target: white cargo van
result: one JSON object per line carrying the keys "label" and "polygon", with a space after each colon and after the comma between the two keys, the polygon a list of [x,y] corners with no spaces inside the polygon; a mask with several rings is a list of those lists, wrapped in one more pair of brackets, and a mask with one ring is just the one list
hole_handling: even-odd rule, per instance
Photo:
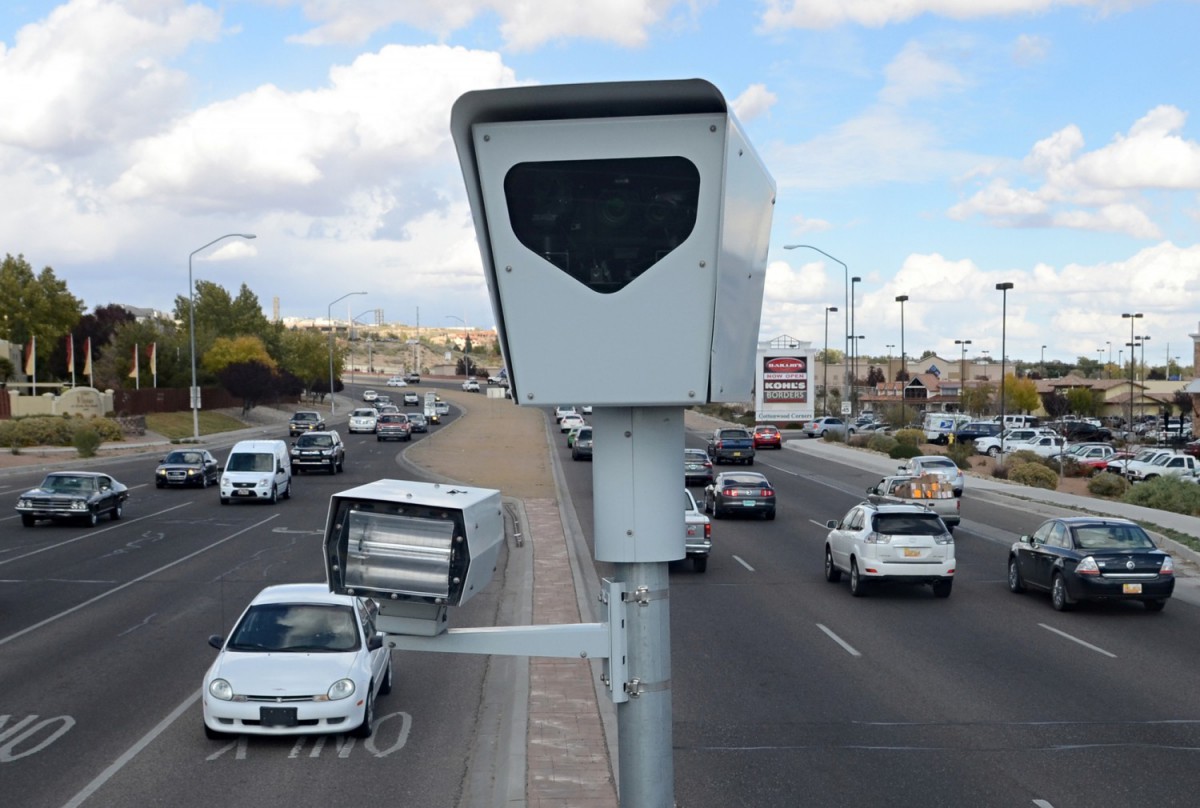
{"label": "white cargo van", "polygon": [[926,442],[937,444],[947,444],[950,436],[972,420],[968,415],[961,413],[927,413],[924,418],[923,427]]}
{"label": "white cargo van", "polygon": [[291,493],[292,475],[291,461],[287,444],[281,440],[249,440],[239,442],[231,449],[220,477],[220,501],[224,506],[234,500],[267,500],[274,503],[281,497],[289,498]]}

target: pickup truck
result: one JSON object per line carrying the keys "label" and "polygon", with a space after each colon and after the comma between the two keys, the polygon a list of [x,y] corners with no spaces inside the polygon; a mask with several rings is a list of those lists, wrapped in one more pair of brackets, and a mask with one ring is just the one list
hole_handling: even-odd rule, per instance
{"label": "pickup truck", "polygon": [[727,462],[753,465],[755,452],[753,438],[750,432],[743,428],[726,428],[717,428],[708,439],[706,450],[709,457],[715,464]]}
{"label": "pickup truck", "polygon": [[937,513],[951,533],[961,523],[960,508],[961,499],[955,496],[949,482],[942,476],[930,473],[918,476],[908,475],[885,477],[875,486],[867,489],[868,499],[873,502],[884,502],[923,505]]}
{"label": "pickup truck", "polygon": [[1065,447],[1065,439],[1057,436],[1040,436],[1024,442],[1007,442],[1005,446],[1006,453],[1010,453],[1022,451],[1031,452],[1041,457],[1048,458],[1062,454]]}
{"label": "pickup truck", "polygon": [[711,532],[711,523],[709,517],[700,511],[691,493],[685,489],[684,515],[685,519],[685,546],[687,558],[691,559],[695,571],[702,573],[706,571],[707,563],[712,547]]}
{"label": "pickup truck", "polygon": [[1188,454],[1176,454],[1168,452],[1159,456],[1150,463],[1136,462],[1130,463],[1126,471],[1126,477],[1132,482],[1143,482],[1162,476],[1171,476],[1186,479],[1192,482],[1200,482],[1200,460]]}

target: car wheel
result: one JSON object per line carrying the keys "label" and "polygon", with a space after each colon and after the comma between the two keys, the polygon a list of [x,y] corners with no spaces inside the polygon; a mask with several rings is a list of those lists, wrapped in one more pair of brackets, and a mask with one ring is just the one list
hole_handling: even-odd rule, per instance
{"label": "car wheel", "polygon": [[377,435],[377,442],[382,442],[383,438],[381,436]]}
{"label": "car wheel", "polygon": [[769,522],[775,520],[775,511],[771,510],[766,513],[766,518]]}
{"label": "car wheel", "polygon": [[372,732],[372,725],[374,710],[374,699],[373,688],[369,685],[366,703],[364,710],[364,715],[362,723],[351,731],[351,735],[356,738],[367,738],[371,736]]}
{"label": "car wheel", "polygon": [[1069,611],[1073,604],[1068,594],[1062,574],[1055,573],[1051,589],[1051,598],[1053,608],[1057,611]]}
{"label": "car wheel", "polygon": [[161,489],[165,487],[165,484],[161,482],[156,481],[155,486],[156,484],[156,488]]}
{"label": "car wheel", "polygon": [[338,462],[337,466],[337,470],[340,474],[344,472],[344,455]]}
{"label": "car wheel", "polygon": [[206,489],[209,484],[209,480],[207,476],[202,474],[201,481],[201,485],[202,489]]}
{"label": "car wheel", "polygon": [[229,505],[230,503],[230,499],[226,497],[221,497],[220,500],[220,504],[223,505]]}
{"label": "car wheel", "polygon": [[220,732],[211,728],[206,724],[204,724],[204,729],[205,737],[210,740],[224,740],[230,736],[226,733]]}
{"label": "car wheel", "polygon": [[822,430],[819,434],[819,438],[820,436],[823,440],[827,434],[827,430]]}
{"label": "car wheel", "polygon": [[287,481],[287,484],[281,497],[285,499],[290,499],[292,491],[292,480],[290,477]]}
{"label": "car wheel", "polygon": [[393,674],[392,664],[389,656],[389,660],[384,673],[384,677],[379,690],[380,695],[385,695],[391,692],[393,684],[392,680]]}
{"label": "car wheel", "polygon": [[31,527],[35,526],[36,522],[36,518],[31,515],[23,514],[21,517],[22,525],[25,527]]}
{"label": "car wheel", "polygon": [[866,593],[866,583],[860,575],[856,560],[852,560],[850,571],[850,588],[852,596],[857,597],[863,597]]}
{"label": "car wheel", "polygon": [[833,564],[831,550],[826,546],[825,555],[825,577],[828,582],[833,583],[838,583],[841,579],[841,571]]}
{"label": "car wheel", "polygon": [[940,580],[932,584],[932,590],[935,597],[940,598],[948,598],[952,592],[953,578]]}
{"label": "car wheel", "polygon": [[1142,602],[1147,611],[1154,612],[1161,612],[1164,608],[1166,604],[1166,599],[1156,599],[1154,600],[1146,600]]}
{"label": "car wheel", "polygon": [[753,457],[746,459],[746,464],[750,466],[754,466],[754,459]]}
{"label": "car wheel", "polygon": [[1012,556],[1009,560],[1008,567],[1008,583],[1010,590],[1014,593],[1020,593],[1025,591],[1025,586],[1021,578],[1016,557]]}
{"label": "car wheel", "polygon": [[98,514],[95,510],[91,510],[84,518],[85,523],[90,527],[93,527],[97,525],[99,519]]}
{"label": "car wheel", "polygon": [[[706,571],[708,558],[705,554],[705,556],[695,556],[693,559],[693,570],[698,573],[703,573]],[[1147,602],[1147,606],[1149,609],[1149,602]]]}
{"label": "car wheel", "polygon": [[991,458],[996,458],[1000,453],[999,447],[993,446],[988,448],[987,453]]}
{"label": "car wheel", "polygon": [[122,518],[123,512],[123,504],[119,502],[110,510],[110,521],[116,521]]}
{"label": "car wheel", "polygon": [[279,498],[278,491],[278,487],[275,485],[273,485],[271,490],[270,501],[272,504],[276,504]]}
{"label": "car wheel", "polygon": [[714,502],[713,506],[712,513],[714,519],[720,519],[724,518],[725,513]]}

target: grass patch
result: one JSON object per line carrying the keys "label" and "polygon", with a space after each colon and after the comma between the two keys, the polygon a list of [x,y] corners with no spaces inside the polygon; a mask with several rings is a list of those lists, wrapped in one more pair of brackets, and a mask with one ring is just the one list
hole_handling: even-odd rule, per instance
{"label": "grass patch", "polygon": [[[191,438],[194,433],[192,411],[164,413],[152,413],[146,415],[146,429],[162,435],[172,441],[178,441]],[[246,424],[237,419],[221,413],[199,411],[200,436],[232,431],[245,428]]]}

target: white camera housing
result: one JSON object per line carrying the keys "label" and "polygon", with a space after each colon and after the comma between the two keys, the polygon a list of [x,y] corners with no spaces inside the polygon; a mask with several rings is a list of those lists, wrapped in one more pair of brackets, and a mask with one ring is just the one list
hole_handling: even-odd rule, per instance
{"label": "white camera housing", "polygon": [[750,401],[775,186],[719,91],[703,79],[509,88],[465,93],[454,105],[451,124],[473,214],[498,333],[515,401],[529,405],[590,403],[596,406],[686,406],[714,401]]}
{"label": "white camera housing", "polygon": [[492,489],[399,480],[379,480],[332,496],[323,540],[327,582],[332,592],[373,598],[380,606],[377,628],[388,633],[432,636],[447,630],[447,607],[462,605],[490,583],[505,534],[500,492]]}

